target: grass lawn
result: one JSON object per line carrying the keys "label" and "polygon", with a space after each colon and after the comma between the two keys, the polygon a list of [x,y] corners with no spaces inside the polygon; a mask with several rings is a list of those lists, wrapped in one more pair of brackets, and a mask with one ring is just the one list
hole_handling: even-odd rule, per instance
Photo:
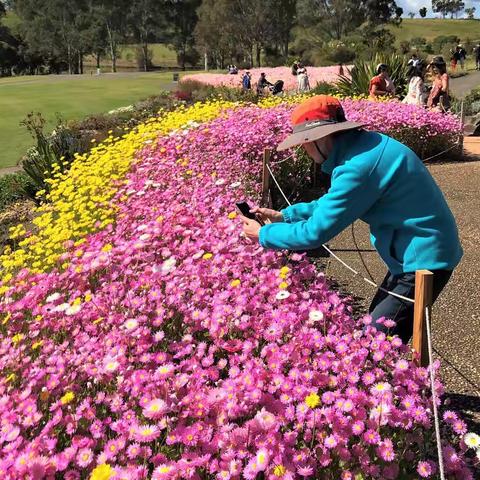
{"label": "grass lawn", "polygon": [[79,76],[48,76],[0,78],[0,133],[0,168],[14,166],[32,142],[26,129],[19,124],[29,112],[41,112],[52,126],[55,121],[57,112],[65,119],[79,119],[91,114],[105,112],[134,102],[168,88],[172,85],[172,73],[156,73],[106,74],[98,77],[89,75]]}
{"label": "grass lawn", "polygon": [[480,20],[452,19],[421,18],[415,19],[404,18],[401,23],[400,27],[392,26],[388,27],[397,38],[397,45],[402,41],[407,41],[417,37],[422,37],[427,39],[427,41],[441,35],[457,35],[463,41],[469,39],[473,41],[480,40]]}

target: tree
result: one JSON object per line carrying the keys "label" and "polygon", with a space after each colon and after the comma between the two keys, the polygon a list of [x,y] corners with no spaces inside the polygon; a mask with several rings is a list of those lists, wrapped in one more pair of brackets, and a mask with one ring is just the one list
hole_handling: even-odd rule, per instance
{"label": "tree", "polygon": [[417,14],[414,12],[409,12],[408,15],[412,20],[415,16]]}
{"label": "tree", "polygon": [[421,18],[425,18],[427,14],[427,9],[426,7],[422,7],[419,11],[419,13],[421,17]]}
{"label": "tree", "polygon": [[[187,62],[194,64],[198,61],[198,53],[194,48],[195,41],[194,32],[198,17],[196,12],[201,4],[201,0],[166,0],[165,2],[167,15],[166,16],[169,27],[168,35],[169,41],[173,46],[177,54],[178,60],[184,71]],[[217,28],[221,28],[220,24]]]}
{"label": "tree", "polygon": [[381,0],[377,1],[369,0],[298,0],[297,6],[298,10],[299,24],[311,29],[326,40],[333,39],[339,40],[344,36],[353,32],[362,25],[376,26],[388,23],[400,23],[403,10],[396,5],[395,1],[389,0]]}
{"label": "tree", "polygon": [[465,12],[467,16],[468,19],[474,19],[474,16],[476,9],[475,7],[471,7],[469,8],[465,8]]}
{"label": "tree", "polygon": [[458,13],[464,9],[465,5],[465,3],[461,0],[454,0],[447,2],[448,4],[448,13],[450,13],[452,19],[453,18],[454,14],[457,19],[458,17]]}
{"label": "tree", "polygon": [[462,0],[432,0],[432,11],[443,14],[442,15],[444,19],[448,13],[453,19],[453,15],[457,15],[463,9],[465,5]]}
{"label": "tree", "polygon": [[149,52],[148,48],[149,42],[165,23],[166,9],[166,5],[156,0],[133,0],[130,5],[130,9],[128,13],[128,23],[135,40],[139,45],[142,53],[143,70],[147,71],[149,67]]}
{"label": "tree", "polygon": [[118,52],[121,42],[126,38],[127,30],[127,13],[129,10],[130,0],[102,0],[96,1],[92,0],[92,5],[91,10],[93,15],[100,19],[105,27],[107,43],[112,65],[112,73],[117,71],[116,67],[118,56]]}
{"label": "tree", "polygon": [[55,71],[59,71],[59,66],[64,62],[70,73],[77,73],[80,69],[82,53],[82,44],[81,33],[85,27],[85,13],[87,6],[86,0],[74,0],[67,2],[60,0],[16,0],[14,4],[15,10],[23,22],[20,28],[22,36],[26,42],[30,51],[34,54],[39,54],[45,57],[51,68]]}

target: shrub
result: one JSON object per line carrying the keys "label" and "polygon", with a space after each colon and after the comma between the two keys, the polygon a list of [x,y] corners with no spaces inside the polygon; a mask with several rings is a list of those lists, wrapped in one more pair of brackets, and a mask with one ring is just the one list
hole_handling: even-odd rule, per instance
{"label": "shrub", "polygon": [[0,211],[2,211],[9,205],[27,197],[34,198],[37,188],[30,177],[22,171],[17,173],[9,174],[0,177]]}
{"label": "shrub", "polygon": [[13,203],[8,204],[5,208],[0,211],[0,251],[7,245],[11,248],[16,248],[16,241],[10,238],[10,229],[16,227],[21,224],[24,225],[28,224],[33,218],[35,209],[35,205],[33,201],[28,199],[19,199]]}
{"label": "shrub", "polygon": [[333,85],[329,83],[325,82],[319,82],[310,90],[309,94],[310,92],[313,95],[319,95],[323,94],[328,95],[332,95],[338,93],[337,88]]}
{"label": "shrub", "polygon": [[45,121],[40,113],[35,114],[31,113],[27,117],[22,123],[30,133],[36,142],[36,145],[30,148],[22,159],[20,163],[24,171],[31,179],[37,189],[47,192],[49,191],[49,181],[55,172],[64,173],[68,168],[77,153],[86,151],[87,146],[85,137],[74,130],[70,129],[60,120],[56,127],[50,135],[46,136],[44,132]]}
{"label": "shrub", "polygon": [[390,77],[394,83],[396,88],[397,94],[401,95],[405,92],[407,83],[406,73],[407,69],[407,59],[403,56],[397,54],[385,55],[377,53],[371,60],[357,60],[350,72],[350,76],[342,75],[336,85],[337,89],[342,95],[347,96],[368,95],[370,81],[377,73],[376,68],[378,64],[383,63],[389,66]]}

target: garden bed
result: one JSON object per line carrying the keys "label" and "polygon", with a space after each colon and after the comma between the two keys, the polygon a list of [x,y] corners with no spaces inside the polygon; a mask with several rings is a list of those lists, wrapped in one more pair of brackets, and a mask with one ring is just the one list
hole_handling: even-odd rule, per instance
{"label": "garden bed", "polygon": [[[341,299],[304,256],[265,251],[243,239],[233,203],[245,197],[258,201],[262,150],[273,147],[288,133],[291,104],[267,108],[212,102],[174,111],[138,127],[119,141],[109,140],[76,160],[68,174],[58,175],[32,229],[13,231],[23,247],[3,256],[1,320],[0,380],[3,448],[0,463],[1,478],[54,474],[67,478],[121,478],[282,479],[302,478],[349,479],[434,477],[436,468],[428,374],[408,360],[408,349],[398,340],[368,328],[368,318],[354,319],[349,299]],[[476,451],[464,447],[466,425],[452,412],[445,415],[444,431],[446,467],[449,478],[473,479],[468,466]],[[435,116],[422,135],[440,137]],[[407,117],[400,116],[387,126],[408,129]],[[370,105],[360,104],[366,120],[371,117]],[[357,105],[346,103],[347,116],[352,117]],[[292,160],[293,168],[302,168],[302,157]],[[286,157],[276,154],[273,162]]]}

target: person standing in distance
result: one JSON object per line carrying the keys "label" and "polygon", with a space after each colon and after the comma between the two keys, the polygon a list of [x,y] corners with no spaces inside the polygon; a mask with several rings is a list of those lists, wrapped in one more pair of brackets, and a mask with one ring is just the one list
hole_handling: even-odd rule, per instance
{"label": "person standing in distance", "polygon": [[[280,211],[262,208],[251,209],[265,221],[273,222],[262,226],[254,220],[242,217],[244,232],[247,237],[258,242],[266,249],[307,250],[317,248],[330,240],[356,220],[360,219],[369,224],[372,243],[389,269],[380,287],[411,299],[414,295],[416,270],[427,269],[433,271],[433,300],[435,300],[447,283],[463,254],[455,220],[440,189],[418,156],[405,145],[383,134],[362,129],[363,125],[346,120],[343,109],[338,99],[323,94],[310,98],[295,108],[292,115],[293,133],[280,143],[278,151],[301,145],[306,152],[331,178],[331,187],[325,195],[311,203],[298,203]],[[370,306],[370,314],[378,330],[387,331],[386,326],[378,319],[389,318],[397,323],[391,334],[398,334],[405,344],[411,336],[413,329],[413,304],[378,290]]]}

